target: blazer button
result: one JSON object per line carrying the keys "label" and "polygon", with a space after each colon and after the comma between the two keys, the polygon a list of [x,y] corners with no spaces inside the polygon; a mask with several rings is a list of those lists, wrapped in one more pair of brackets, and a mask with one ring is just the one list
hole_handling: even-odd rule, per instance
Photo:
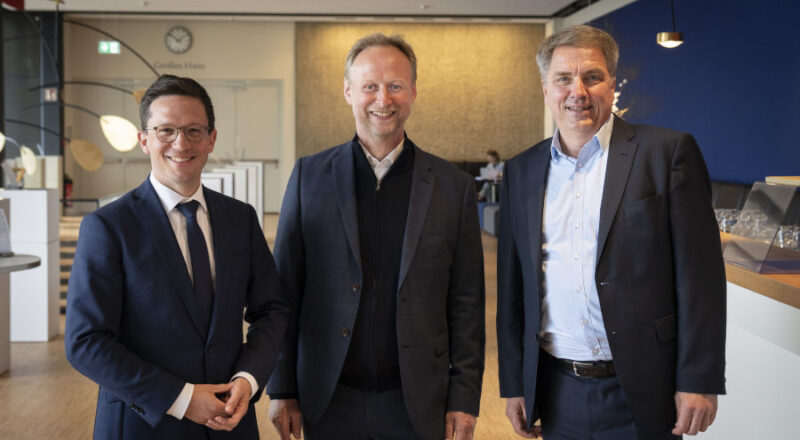
{"label": "blazer button", "polygon": [[341,332],[342,336],[346,338],[347,337],[349,337],[350,333],[350,329],[346,328],[343,328]]}
{"label": "blazer button", "polygon": [[352,286],[352,290],[353,292],[357,292],[359,288],[359,284],[358,283],[354,283]]}
{"label": "blazer button", "polygon": [[211,345],[207,347],[207,352],[209,353],[213,353],[214,349],[213,345]]}

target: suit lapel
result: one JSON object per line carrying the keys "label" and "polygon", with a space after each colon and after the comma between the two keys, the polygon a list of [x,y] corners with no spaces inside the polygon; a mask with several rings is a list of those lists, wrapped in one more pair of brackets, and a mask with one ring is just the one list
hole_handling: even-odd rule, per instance
{"label": "suit lapel", "polygon": [[398,283],[397,287],[399,292],[407,275],[419,241],[430,203],[435,181],[435,176],[432,171],[432,163],[429,155],[418,148],[406,138],[404,148],[414,148],[414,161],[412,177],[410,198],[402,249]]}
{"label": "suit lapel", "polygon": [[226,239],[225,235],[231,226],[231,222],[227,221],[225,208],[220,204],[221,200],[219,195],[203,187],[203,192],[208,211],[209,222],[211,230],[215,265],[215,279],[213,289],[214,294],[213,299],[211,319],[209,325],[207,341],[212,338],[216,326],[216,322],[221,313],[220,310],[223,305],[224,299],[230,297],[224,293],[225,287],[231,284],[226,282],[228,275],[226,268],[230,266],[224,264],[220,264],[223,260],[223,256],[228,255],[227,249],[227,245],[232,242],[230,238]]}
{"label": "suit lapel", "polygon": [[596,262],[600,260],[613,221],[615,217],[630,174],[631,168],[638,144],[631,140],[635,134],[634,128],[615,116],[610,143],[606,174],[600,212],[600,218],[598,232],[597,251]]}
{"label": "suit lapel", "polygon": [[[203,338],[206,334],[201,323],[199,307],[194,298],[194,289],[184,260],[171,225],[158,197],[148,179],[134,191],[134,206],[140,222],[148,232],[148,240],[161,257],[168,270],[170,280],[183,301],[196,328]],[[159,265],[159,262],[153,261],[153,265]]]}
{"label": "suit lapel", "polygon": [[339,149],[334,156],[331,163],[333,180],[337,202],[342,221],[350,248],[360,272],[362,270],[361,262],[359,236],[358,228],[354,160],[352,150],[353,147],[352,143],[358,141],[354,140],[350,144],[346,144]]}
{"label": "suit lapel", "polygon": [[[527,173],[522,178],[523,186],[520,190],[527,195],[525,204],[527,211],[525,217],[528,229],[530,250],[532,259],[541,263],[542,244],[543,216],[545,191],[547,184],[547,178],[550,162],[550,141],[544,141],[542,147],[531,156],[528,164],[519,167]],[[538,269],[542,268],[540,263]]]}

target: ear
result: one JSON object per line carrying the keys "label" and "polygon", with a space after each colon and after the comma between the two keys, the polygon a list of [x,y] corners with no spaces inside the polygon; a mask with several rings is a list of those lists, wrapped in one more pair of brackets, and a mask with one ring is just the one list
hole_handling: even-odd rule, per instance
{"label": "ear", "polygon": [[545,84],[545,81],[544,78],[541,82],[541,84],[544,98],[545,97],[547,97],[547,88]]}
{"label": "ear", "polygon": [[149,155],[150,151],[147,145],[148,140],[146,131],[142,129],[142,131],[137,132],[137,135],[140,145],[141,148],[144,153]]}
{"label": "ear", "polygon": [[209,141],[210,143],[208,152],[209,154],[213,152],[215,144],[217,137],[217,130],[215,129],[210,133],[209,134]]}
{"label": "ear", "polygon": [[413,83],[411,87],[411,102],[413,103],[415,100],[417,96],[417,94],[416,83]]}
{"label": "ear", "polygon": [[352,105],[351,98],[351,90],[349,82],[347,78],[345,78],[344,81],[344,86],[343,91],[345,99],[348,105]]}

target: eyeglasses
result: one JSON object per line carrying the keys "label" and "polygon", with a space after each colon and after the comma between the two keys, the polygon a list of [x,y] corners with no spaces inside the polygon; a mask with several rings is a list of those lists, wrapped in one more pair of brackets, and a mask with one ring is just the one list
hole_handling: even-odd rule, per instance
{"label": "eyeglasses", "polygon": [[191,125],[184,127],[178,127],[170,125],[159,125],[161,126],[149,127],[145,127],[144,130],[151,130],[155,131],[158,140],[165,143],[173,142],[177,139],[179,131],[183,131],[185,139],[191,142],[198,142],[204,140],[210,132],[210,127],[199,125]]}

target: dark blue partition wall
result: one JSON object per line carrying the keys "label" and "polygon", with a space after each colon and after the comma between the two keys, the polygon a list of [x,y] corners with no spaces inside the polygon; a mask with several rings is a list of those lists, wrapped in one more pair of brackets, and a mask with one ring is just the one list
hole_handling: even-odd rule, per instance
{"label": "dark blue partition wall", "polygon": [[761,180],[768,175],[800,175],[800,0],[675,0],[677,30],[684,33],[685,43],[676,49],[665,49],[656,44],[656,32],[672,30],[669,0],[640,0],[590,23],[608,31],[618,40],[621,54],[617,82],[627,79],[620,98],[619,108],[630,108],[624,119],[634,122],[658,125],[692,133],[700,142],[712,179],[746,183]]}

